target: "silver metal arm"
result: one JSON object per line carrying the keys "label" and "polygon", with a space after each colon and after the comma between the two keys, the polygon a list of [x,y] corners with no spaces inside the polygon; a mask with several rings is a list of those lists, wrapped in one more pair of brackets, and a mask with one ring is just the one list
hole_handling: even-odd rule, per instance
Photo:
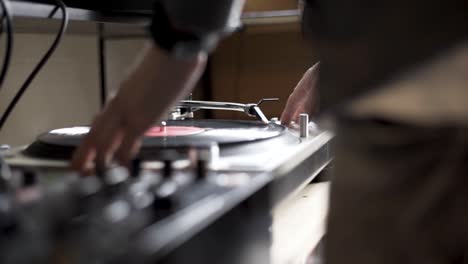
{"label": "silver metal arm", "polygon": [[275,99],[262,99],[259,103],[255,104],[246,104],[227,102],[198,101],[188,100],[180,101],[176,108],[176,109],[181,110],[185,110],[185,114],[187,112],[189,117],[191,113],[202,109],[211,110],[222,110],[242,112],[250,116],[257,117],[261,121],[265,123],[270,122],[261,110],[259,106],[262,103],[266,101],[277,101],[276,97]]}
{"label": "silver metal arm", "polygon": [[191,111],[196,111],[201,109],[220,110],[225,110],[242,112],[249,113],[250,107],[250,105],[246,104],[235,103],[225,102],[200,101],[199,101],[188,100],[184,101],[180,101],[180,102],[177,107],[180,108],[185,108],[190,110]]}

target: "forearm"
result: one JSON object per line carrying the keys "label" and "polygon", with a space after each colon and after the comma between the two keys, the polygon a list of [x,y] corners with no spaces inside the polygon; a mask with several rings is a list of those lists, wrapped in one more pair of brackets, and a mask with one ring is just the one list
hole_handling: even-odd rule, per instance
{"label": "forearm", "polygon": [[157,119],[161,119],[173,105],[191,91],[200,77],[205,67],[206,59],[206,54],[201,53],[197,56],[186,58],[181,58],[175,57],[153,44],[149,44],[147,48],[143,53],[141,59],[137,62],[135,67],[130,71],[130,75],[122,82],[121,89],[116,98],[119,102],[126,104],[126,98],[138,96],[143,97],[132,101],[147,102],[143,105],[128,106],[131,107],[146,108],[144,111],[148,113],[151,112]]}
{"label": "forearm", "polygon": [[76,152],[72,163],[73,167],[79,170],[84,170],[91,161],[96,161],[97,167],[104,168],[112,159],[117,159],[119,163],[129,166],[131,158],[136,154],[141,142],[141,137],[148,128],[157,121],[164,119],[171,107],[194,87],[205,67],[207,54],[215,47],[218,40],[224,35],[240,24],[240,14],[244,0],[156,0],[155,15],[151,30],[154,41],[149,45],[123,82],[117,95],[95,119],[90,132],[85,138]]}
{"label": "forearm", "polygon": [[[179,99],[194,87],[204,69],[207,54],[207,50],[201,50],[193,56],[174,56],[170,50],[162,49],[156,41],[148,47],[136,64],[128,78],[123,82],[117,99],[124,103],[126,98],[134,96],[135,90],[143,90],[147,93],[137,93],[151,97],[152,103],[144,106],[151,112],[161,115]],[[167,16],[171,25],[168,26],[182,31],[192,33],[202,38],[209,36],[215,40],[239,26],[242,9],[245,0],[160,0],[156,0],[155,12],[161,6],[164,10],[161,16]],[[169,29],[162,28],[162,33]],[[155,19],[154,23],[159,22]],[[155,34],[159,32],[151,32]]]}

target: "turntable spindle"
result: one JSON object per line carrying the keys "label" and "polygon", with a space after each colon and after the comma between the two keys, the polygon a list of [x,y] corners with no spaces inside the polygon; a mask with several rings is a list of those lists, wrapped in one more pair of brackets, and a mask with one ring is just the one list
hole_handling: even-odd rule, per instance
{"label": "turntable spindle", "polygon": [[167,123],[164,121],[161,122],[160,131],[162,133],[166,133],[167,131]]}

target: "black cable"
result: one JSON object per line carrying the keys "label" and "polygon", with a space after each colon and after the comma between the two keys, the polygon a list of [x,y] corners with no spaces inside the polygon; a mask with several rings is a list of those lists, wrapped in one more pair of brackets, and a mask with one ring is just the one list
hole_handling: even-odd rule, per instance
{"label": "black cable", "polygon": [[8,6],[6,2],[6,0],[0,0],[0,5],[2,6],[3,12],[2,22],[5,20],[5,23],[2,23],[2,25],[2,29],[4,25],[6,28],[6,32],[7,36],[6,41],[6,49],[3,62],[2,68],[0,74],[0,90],[2,89],[5,79],[9,69],[11,60],[13,45],[13,34],[12,17]]}
{"label": "black cable", "polygon": [[55,6],[50,13],[49,12],[48,18],[53,18],[56,13],[60,8],[60,6]]}
{"label": "black cable", "polygon": [[66,30],[68,25],[69,19],[68,11],[66,5],[60,0],[55,0],[60,9],[62,13],[62,21],[60,29],[52,45],[28,77],[15,96],[8,106],[6,110],[0,120],[0,132],[17,104],[37,75],[53,54],[57,48],[61,41]]}
{"label": "black cable", "polygon": [[100,80],[100,91],[101,107],[102,109],[105,105],[107,100],[107,72],[106,43],[106,39],[104,31],[104,25],[100,22],[98,29],[98,36],[99,34],[98,43],[99,62]]}
{"label": "black cable", "polygon": [[[51,11],[48,16],[48,18],[53,18],[59,9],[60,8],[59,6],[55,6]],[[3,33],[3,24],[4,16],[2,12],[2,18],[0,20],[0,37]]]}

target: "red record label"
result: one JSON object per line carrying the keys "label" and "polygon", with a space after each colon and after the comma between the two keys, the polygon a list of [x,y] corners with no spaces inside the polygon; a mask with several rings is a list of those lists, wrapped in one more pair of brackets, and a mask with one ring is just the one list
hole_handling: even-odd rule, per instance
{"label": "red record label", "polygon": [[198,134],[205,131],[205,129],[197,127],[185,126],[154,126],[145,133],[145,136],[150,137],[169,137],[184,136],[188,136]]}

